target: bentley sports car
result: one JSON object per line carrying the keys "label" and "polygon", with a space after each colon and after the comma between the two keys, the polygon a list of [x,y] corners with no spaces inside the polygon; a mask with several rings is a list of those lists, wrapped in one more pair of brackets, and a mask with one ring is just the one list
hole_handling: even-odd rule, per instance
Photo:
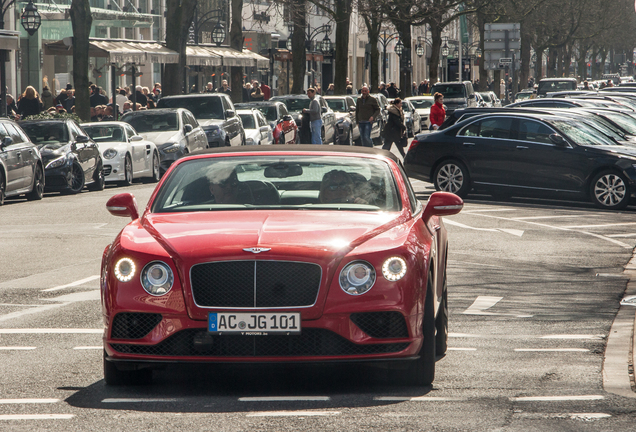
{"label": "bentley sports car", "polygon": [[104,374],[107,385],[151,382],[153,370],[169,363],[264,363],[365,361],[385,362],[398,381],[410,385],[429,385],[434,379],[436,357],[446,352],[448,331],[447,287],[446,283],[447,235],[441,216],[457,214],[464,206],[460,197],[448,192],[434,192],[425,204],[419,202],[397,158],[388,151],[357,147],[330,147],[306,145],[274,145],[215,149],[194,153],[174,162],[155,190],[141,214],[131,193],[116,194],[106,204],[111,214],[133,219],[104,251],[100,283],[104,324]]}

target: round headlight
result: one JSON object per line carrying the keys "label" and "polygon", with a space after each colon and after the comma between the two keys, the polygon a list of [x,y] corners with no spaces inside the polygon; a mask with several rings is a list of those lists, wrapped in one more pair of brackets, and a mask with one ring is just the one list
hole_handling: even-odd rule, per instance
{"label": "round headlight", "polygon": [[374,266],[364,261],[355,261],[346,265],[342,270],[340,274],[339,280],[341,288],[348,294],[353,295],[358,295],[363,294],[370,290],[374,284],[376,277]]}
{"label": "round headlight", "polygon": [[390,281],[396,281],[402,278],[405,274],[407,270],[407,266],[405,260],[400,257],[391,257],[385,261],[382,267],[382,272],[385,278]]}
{"label": "round headlight", "polygon": [[117,157],[117,150],[113,149],[114,148],[109,148],[103,152],[103,157],[106,159],[113,159],[116,155]]}
{"label": "round headlight", "polygon": [[129,258],[122,258],[115,264],[114,271],[115,277],[121,282],[126,282],[130,281],[133,277],[135,273],[136,268],[134,262]]}
{"label": "round headlight", "polygon": [[145,291],[154,296],[160,296],[169,292],[173,285],[173,273],[169,266],[163,262],[159,261],[155,261],[146,265],[142,271],[141,278],[142,285]]}

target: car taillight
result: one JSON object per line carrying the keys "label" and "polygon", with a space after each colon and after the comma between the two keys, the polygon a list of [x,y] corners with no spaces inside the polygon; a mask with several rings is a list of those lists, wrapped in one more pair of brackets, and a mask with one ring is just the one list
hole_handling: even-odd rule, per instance
{"label": "car taillight", "polygon": [[409,152],[413,150],[418,146],[420,142],[416,139],[414,138],[412,141],[410,146],[408,150]]}

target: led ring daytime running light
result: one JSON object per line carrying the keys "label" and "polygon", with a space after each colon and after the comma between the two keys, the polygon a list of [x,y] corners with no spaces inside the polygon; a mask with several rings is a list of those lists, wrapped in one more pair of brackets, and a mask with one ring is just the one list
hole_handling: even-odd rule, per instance
{"label": "led ring daytime running light", "polygon": [[407,270],[407,266],[404,259],[398,256],[389,258],[385,261],[382,267],[382,272],[385,278],[390,281],[396,281],[401,279],[405,274]]}
{"label": "led ring daytime running light", "polygon": [[116,264],[114,268],[114,273],[116,278],[121,282],[127,282],[131,280],[134,276],[136,269],[134,262],[129,258],[121,258]]}

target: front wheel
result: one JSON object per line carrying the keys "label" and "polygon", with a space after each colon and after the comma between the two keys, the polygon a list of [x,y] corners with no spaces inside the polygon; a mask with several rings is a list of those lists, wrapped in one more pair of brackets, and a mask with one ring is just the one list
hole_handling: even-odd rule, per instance
{"label": "front wheel", "polygon": [[34,200],[40,200],[43,198],[44,188],[44,175],[42,167],[40,165],[36,165],[36,168],[34,174],[33,188],[31,192],[26,195],[27,200],[31,201]]}
{"label": "front wheel", "polygon": [[592,202],[598,207],[605,209],[620,209],[624,208],[629,204],[630,196],[630,192],[628,183],[624,176],[613,171],[603,171],[595,176],[591,182],[590,195]]}
{"label": "front wheel", "polygon": [[160,167],[159,157],[157,153],[155,151],[153,155],[152,165],[153,169],[152,173],[151,182],[155,183],[159,181],[161,176]]}
{"label": "front wheel", "polygon": [[[95,171],[93,175],[93,183],[88,186],[89,191],[100,191],[104,190],[105,186],[105,179],[102,162],[99,162]],[[131,171],[131,183],[132,181],[132,169]]]}
{"label": "front wheel", "polygon": [[71,183],[69,188],[64,191],[65,194],[77,194],[81,192],[85,184],[85,180],[84,173],[80,165],[76,162],[74,162],[71,168]]}
{"label": "front wheel", "polygon": [[4,177],[1,171],[0,174],[0,206],[2,206],[4,205],[6,189],[6,185]]}
{"label": "front wheel", "polygon": [[129,186],[132,184],[133,180],[133,172],[132,161],[130,155],[126,154],[125,158],[124,167],[124,179],[121,183],[125,186]]}
{"label": "front wheel", "polygon": [[463,163],[455,160],[449,160],[441,163],[435,171],[433,178],[435,187],[437,191],[451,192],[463,198],[466,196],[470,189],[470,178],[467,169]]}

